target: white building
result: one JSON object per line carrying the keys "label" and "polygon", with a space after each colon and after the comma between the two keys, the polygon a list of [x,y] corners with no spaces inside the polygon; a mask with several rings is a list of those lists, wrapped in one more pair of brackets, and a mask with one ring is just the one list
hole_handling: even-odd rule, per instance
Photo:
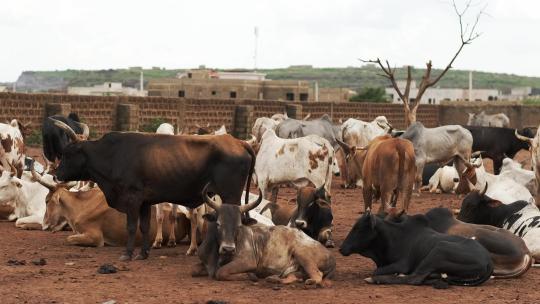
{"label": "white building", "polygon": [[101,85],[95,85],[91,87],[67,87],[67,94],[81,95],[102,96],[147,96],[147,91],[134,88],[130,87],[123,87],[121,83],[113,82],[106,82]]}
{"label": "white building", "polygon": [[7,86],[0,85],[0,92],[7,92]]}
{"label": "white building", "polygon": [[[423,104],[438,104],[442,101],[465,101],[469,100],[469,89],[453,88],[428,88],[424,93],[420,102]],[[500,91],[495,89],[473,89],[470,91],[471,101],[488,101],[499,100],[501,96]],[[393,87],[390,87],[385,89],[387,95],[391,96],[392,103],[402,103],[401,99]],[[416,81],[411,81],[409,96],[410,100],[414,100],[418,93],[418,89],[416,86]],[[397,83],[402,93],[405,91],[406,81],[398,81]]]}

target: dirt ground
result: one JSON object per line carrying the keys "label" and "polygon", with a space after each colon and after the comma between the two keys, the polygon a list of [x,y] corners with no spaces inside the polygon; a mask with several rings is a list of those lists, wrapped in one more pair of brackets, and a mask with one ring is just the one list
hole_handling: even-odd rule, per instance
{"label": "dirt ground", "polygon": [[[178,247],[152,250],[149,259],[144,261],[119,262],[118,258],[123,248],[116,247],[88,248],[68,246],[64,244],[64,239],[73,232],[24,231],[15,228],[13,222],[0,222],[0,303],[100,303],[111,300],[121,303],[205,303],[209,301],[236,303],[413,303],[540,303],[540,269],[532,269],[520,279],[491,280],[479,287],[452,287],[446,290],[437,290],[427,286],[420,287],[408,286],[372,286],[363,281],[374,269],[374,264],[368,259],[359,256],[341,257],[336,248],[332,250],[337,259],[337,271],[332,287],[324,289],[307,289],[301,284],[282,286],[270,284],[263,281],[219,282],[204,278],[192,278],[190,274],[191,268],[197,261],[197,257],[184,255],[188,247],[185,239]],[[339,187],[340,179],[335,177],[333,185],[332,202],[333,206],[336,244],[338,248],[363,207],[360,190],[344,190]],[[413,197],[411,213],[424,212],[431,208],[440,206],[458,208],[461,200],[455,195],[423,194],[419,197]],[[121,269],[117,274],[97,274],[98,267],[105,263],[112,263]],[[279,200],[286,201],[296,195],[293,189],[281,188]],[[26,260],[26,265],[8,266],[9,259]],[[43,257],[47,264],[43,266],[35,266],[30,262]],[[40,156],[39,150],[31,149],[29,155]],[[523,151],[516,159],[523,160],[527,154]]]}

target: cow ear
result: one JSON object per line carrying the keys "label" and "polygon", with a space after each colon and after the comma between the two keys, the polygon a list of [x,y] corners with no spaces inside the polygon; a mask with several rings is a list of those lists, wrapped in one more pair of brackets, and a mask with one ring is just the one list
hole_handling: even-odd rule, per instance
{"label": "cow ear", "polygon": [[491,200],[488,202],[488,206],[492,208],[496,208],[504,204],[500,201],[496,200]]}
{"label": "cow ear", "polygon": [[204,219],[210,222],[215,222],[217,219],[216,215],[214,214],[216,213],[207,213],[202,216],[203,218]]}
{"label": "cow ear", "polygon": [[258,223],[256,219],[250,218],[243,218],[242,220],[242,224],[248,226],[254,225]]}
{"label": "cow ear", "polygon": [[324,186],[324,185],[316,189],[315,196],[318,198],[322,199],[326,199],[326,192]]}

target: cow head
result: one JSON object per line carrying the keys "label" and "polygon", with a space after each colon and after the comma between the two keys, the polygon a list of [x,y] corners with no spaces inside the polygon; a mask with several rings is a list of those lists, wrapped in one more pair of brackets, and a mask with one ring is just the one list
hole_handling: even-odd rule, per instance
{"label": "cow head", "polygon": [[483,167],[483,161],[481,155],[482,151],[479,151],[472,154],[470,163],[465,161],[463,162],[466,166],[465,171],[461,172],[460,177],[457,181],[458,184],[455,189],[456,194],[467,193],[475,189],[475,185],[477,184],[478,180],[478,174],[482,175],[485,173],[485,169]]}
{"label": "cow head", "polygon": [[50,230],[53,232],[61,231],[67,224],[67,220],[62,214],[61,189],[66,189],[70,185],[66,183],[59,183],[49,182],[43,179],[43,176],[36,173],[32,164],[31,168],[32,177],[33,181],[37,182],[48,189],[49,189],[49,193],[47,195],[45,200],[46,206],[46,211],[43,219],[42,230]]}
{"label": "cow head", "polygon": [[367,252],[371,246],[371,245],[377,238],[378,233],[376,227],[378,219],[377,219],[376,215],[371,214],[369,207],[362,217],[360,217],[354,225],[344,241],[339,251],[342,255],[347,256],[353,253],[363,254]]}
{"label": "cow head", "polygon": [[524,146],[523,148],[527,149],[530,147],[532,147],[534,134],[530,134],[532,135],[530,137],[529,134],[525,135],[519,134],[519,133],[517,129],[515,129],[515,134],[516,138],[517,138],[525,143],[526,143],[526,147]]}
{"label": "cow head", "polygon": [[475,122],[475,118],[476,114],[474,113],[468,113],[468,120],[467,125],[473,125]]}
{"label": "cow head", "polygon": [[242,214],[255,208],[262,202],[262,194],[260,191],[258,199],[245,205],[222,204],[220,200],[210,198],[207,192],[209,185],[208,183],[203,190],[203,196],[207,205],[212,208],[215,212],[214,214],[205,214],[204,217],[207,221],[215,222],[217,226],[218,232],[219,254],[222,255],[233,255],[236,251],[236,239],[239,229],[243,225],[250,225],[257,222],[253,219],[242,218]]}
{"label": "cow head", "polygon": [[326,208],[331,209],[330,198],[327,194],[323,186],[317,189],[313,187],[307,186],[299,189],[297,195],[297,212],[293,218],[294,222],[293,221],[294,226],[300,229],[307,229],[309,224],[313,224],[313,219],[318,213],[320,208]]}
{"label": "cow head", "polygon": [[482,191],[475,189],[468,194],[464,199],[462,203],[460,211],[457,217],[458,220],[469,223],[481,224],[488,225],[495,225],[494,213],[492,210],[499,207],[503,204],[499,201],[491,198],[485,194],[488,188],[487,182],[486,185]]}
{"label": "cow head", "polygon": [[60,181],[70,181],[89,180],[90,176],[87,171],[87,155],[84,150],[83,142],[75,142],[77,143],[72,143],[65,147],[60,163],[56,170],[56,178]]}
{"label": "cow head", "polygon": [[344,142],[337,140],[345,157],[345,164],[347,175],[347,179],[345,184],[345,188],[353,187],[356,185],[357,181],[361,179],[362,169],[363,163],[367,153],[367,147],[359,148],[355,146],[350,146]]}
{"label": "cow head", "polygon": [[78,134],[70,127],[65,123],[61,121],[55,119],[51,117],[48,118],[53,121],[55,125],[63,130],[73,142],[86,141],[89,137],[89,133],[90,133],[88,125],[77,121],[72,121],[76,124],[79,125],[83,132],[82,134]]}

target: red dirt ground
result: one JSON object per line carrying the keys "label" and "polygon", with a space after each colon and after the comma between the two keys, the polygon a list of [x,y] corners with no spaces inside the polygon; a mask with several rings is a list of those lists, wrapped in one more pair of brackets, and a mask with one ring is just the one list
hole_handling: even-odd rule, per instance
{"label": "red dirt ground", "polygon": [[[145,261],[119,262],[118,258],[123,248],[114,247],[90,248],[66,246],[63,241],[71,232],[24,231],[15,228],[12,222],[0,222],[1,245],[0,250],[0,303],[101,303],[112,299],[119,303],[205,303],[210,300],[238,303],[413,303],[540,303],[540,269],[532,269],[521,278],[505,280],[491,280],[479,287],[452,287],[446,290],[437,290],[427,286],[372,286],[363,281],[374,269],[374,264],[368,259],[358,256],[342,257],[336,249],[331,250],[337,258],[337,271],[332,287],[324,289],[305,289],[302,284],[279,286],[262,281],[255,283],[249,281],[233,282],[220,282],[202,278],[192,278],[190,274],[191,268],[197,261],[197,257],[185,256],[187,245],[185,240],[178,247],[153,250],[149,259]],[[336,177],[332,193],[336,244],[340,245],[358,215],[358,211],[363,208],[360,190],[344,190],[338,187],[340,180]],[[460,200],[456,195],[423,194],[419,197],[413,197],[411,213],[424,212],[433,207],[440,206],[458,208]],[[124,270],[114,274],[103,275],[97,273],[98,266],[109,262]],[[284,201],[295,196],[293,189],[281,188],[279,198]],[[26,266],[6,266],[9,259],[26,260]],[[44,257],[48,263],[43,266],[35,266],[30,261]],[[41,153],[32,148],[29,154],[36,157]],[[517,159],[525,159],[527,154],[523,151]]]}

